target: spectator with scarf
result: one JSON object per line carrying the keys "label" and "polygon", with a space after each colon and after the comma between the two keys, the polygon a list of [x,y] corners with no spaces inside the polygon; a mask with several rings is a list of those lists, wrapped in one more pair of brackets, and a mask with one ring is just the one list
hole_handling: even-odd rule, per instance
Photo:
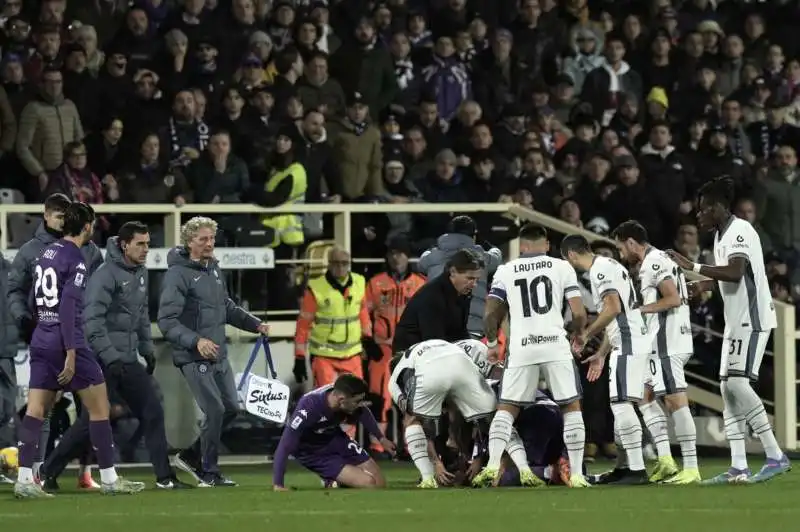
{"label": "spectator with scarf", "polygon": [[186,166],[192,161],[197,159],[207,146],[210,139],[209,128],[204,121],[196,119],[196,102],[192,91],[187,89],[179,91],[174,97],[171,115],[166,124],[160,131],[161,148],[163,156],[177,165]]}

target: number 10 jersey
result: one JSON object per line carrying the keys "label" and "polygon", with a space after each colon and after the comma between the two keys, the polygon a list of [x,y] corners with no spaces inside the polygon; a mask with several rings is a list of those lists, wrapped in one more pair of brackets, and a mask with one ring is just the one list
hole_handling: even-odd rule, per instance
{"label": "number 10 jersey", "polygon": [[518,367],[572,359],[569,344],[564,326],[563,307],[565,299],[581,298],[576,272],[565,260],[539,254],[523,256],[500,266],[495,273],[489,297],[500,299],[508,305],[510,337],[506,367]]}

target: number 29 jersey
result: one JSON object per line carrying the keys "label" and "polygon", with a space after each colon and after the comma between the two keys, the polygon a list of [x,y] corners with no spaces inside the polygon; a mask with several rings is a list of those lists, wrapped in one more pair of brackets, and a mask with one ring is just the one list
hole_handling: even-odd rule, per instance
{"label": "number 29 jersey", "polygon": [[605,328],[612,348],[620,350],[622,355],[649,355],[651,351],[651,341],[648,331],[638,307],[636,292],[632,279],[626,269],[615,260],[598,255],[595,257],[589,272],[593,297],[599,313],[603,311],[604,305],[603,298],[610,293],[616,293],[620,300],[621,312]]}
{"label": "number 29 jersey", "polygon": [[561,360],[571,360],[571,353],[564,326],[563,307],[565,299],[582,297],[575,270],[564,260],[541,254],[524,256],[500,266],[495,273],[489,296],[503,301],[508,305],[510,337],[506,367],[519,367]]}
{"label": "number 29 jersey", "polygon": [[30,346],[42,350],[62,351],[87,347],[83,329],[83,293],[87,284],[88,271],[80,250],[74,243],[62,239],[53,243],[44,249],[34,267],[34,300],[37,323]]}

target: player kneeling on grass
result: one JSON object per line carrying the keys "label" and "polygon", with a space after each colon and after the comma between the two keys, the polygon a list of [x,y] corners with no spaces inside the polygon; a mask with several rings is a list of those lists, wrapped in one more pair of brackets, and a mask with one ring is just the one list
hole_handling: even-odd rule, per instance
{"label": "player kneeling on grass", "polygon": [[475,422],[489,417],[494,412],[496,402],[494,394],[484,379],[494,366],[488,362],[488,347],[476,340],[464,340],[454,344],[441,340],[428,340],[415,345],[391,362],[392,372],[389,384],[390,393],[393,400],[404,414],[405,441],[410,455],[422,478],[419,488],[437,488],[439,484],[450,485],[454,478],[439,458],[429,437],[435,433],[434,425],[441,415],[445,398],[469,422]]}
{"label": "player kneeling on grass", "polygon": [[332,485],[334,481],[339,485],[355,488],[383,488],[387,484],[377,464],[358,443],[352,440],[341,428],[343,423],[351,424],[360,421],[368,433],[379,441],[385,450],[393,453],[396,447],[380,430],[365,400],[368,389],[367,383],[358,377],[350,374],[338,376],[334,384],[321,387],[306,394],[301,398],[283,432],[274,458],[273,487],[275,491],[287,491],[284,481],[286,466],[290,455],[294,456],[299,463],[320,476],[326,485]]}
{"label": "player kneeling on grass", "polygon": [[83,330],[82,308],[88,270],[80,249],[92,236],[95,219],[94,211],[85,203],[72,203],[66,210],[64,217],[64,237],[45,248],[35,267],[34,292],[37,320],[30,346],[30,380],[27,412],[19,428],[19,475],[13,491],[17,498],[37,498],[52,497],[35,482],[32,467],[37,453],[43,421],[54,403],[58,390],[75,391],[89,413],[91,442],[96,454],[100,469],[103,494],[134,493],[144,490],[144,483],[127,481],[118,476],[114,467],[112,430],[109,420],[109,401],[103,374],[96,357],[88,347]]}

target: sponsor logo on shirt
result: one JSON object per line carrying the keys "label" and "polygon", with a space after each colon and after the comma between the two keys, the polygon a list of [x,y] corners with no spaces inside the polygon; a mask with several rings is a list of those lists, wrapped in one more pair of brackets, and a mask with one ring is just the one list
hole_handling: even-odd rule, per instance
{"label": "sponsor logo on shirt", "polygon": [[558,341],[561,337],[558,335],[529,335],[521,339],[521,345],[523,346],[543,344],[550,343],[554,343]]}

